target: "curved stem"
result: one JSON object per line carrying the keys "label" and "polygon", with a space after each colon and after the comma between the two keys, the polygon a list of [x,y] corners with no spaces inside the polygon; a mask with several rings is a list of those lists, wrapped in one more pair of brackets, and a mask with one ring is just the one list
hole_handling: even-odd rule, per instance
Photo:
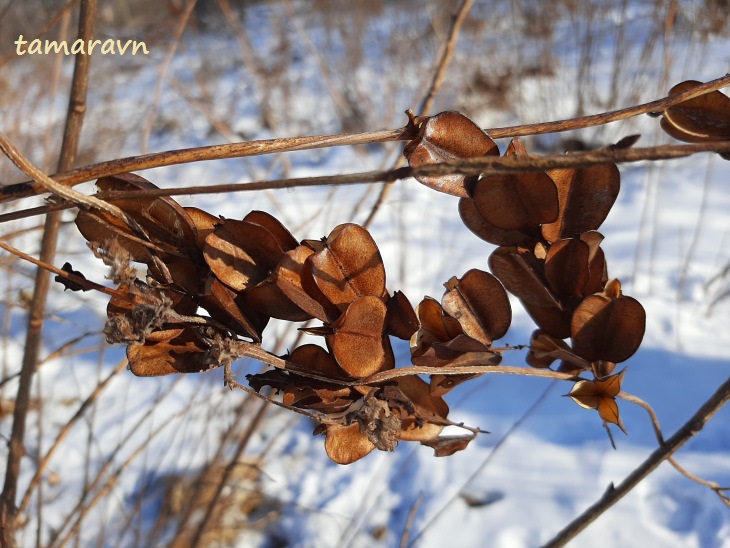
{"label": "curved stem", "polygon": [[664,461],[669,459],[684,444],[695,435],[701,431],[704,426],[718,410],[730,400],[730,378],[728,378],[717,390],[683,426],[670,438],[656,450],[619,485],[615,487],[611,483],[601,498],[558,533],[554,538],[543,546],[548,547],[556,547],[563,546],[574,538],[601,515],[635,487]]}

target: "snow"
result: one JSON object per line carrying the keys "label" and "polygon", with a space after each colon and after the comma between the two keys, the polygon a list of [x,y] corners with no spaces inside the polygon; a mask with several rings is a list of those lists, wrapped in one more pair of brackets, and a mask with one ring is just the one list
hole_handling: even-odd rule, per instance
{"label": "snow", "polygon": [[[490,375],[462,385],[447,396],[452,420],[487,429],[464,451],[447,458],[434,458],[430,448],[403,442],[392,455],[376,452],[350,466],[336,466],[325,457],[322,437],[311,437],[312,423],[272,409],[253,436],[246,454],[268,453],[262,466],[261,490],[284,505],[272,531],[288,545],[298,547],[398,545],[412,511],[417,504],[409,539],[418,547],[464,546],[531,547],[544,543],[631,472],[657,448],[654,433],[645,411],[627,402],[618,402],[628,436],[614,429],[617,449],[612,449],[597,413],[580,408],[564,396],[570,386],[542,379]],[[723,185],[730,179],[730,163],[704,155],[698,159],[621,166],[623,191],[602,229],[610,276],[621,278],[625,293],[637,298],[647,311],[647,331],[641,349],[628,362],[623,390],[644,399],[655,409],[666,437],[681,426],[730,374],[730,299],[712,306],[714,297],[729,286],[726,279],[707,284],[729,262],[730,196]],[[134,527],[150,533],[160,508],[159,481],[169,474],[193,474],[210,461],[229,427],[244,432],[258,405],[241,410],[244,394],[223,389],[220,371],[179,378],[143,379],[124,371],[114,376],[91,410],[70,430],[48,466],[61,482],[44,481],[44,523],[47,528],[59,527],[90,477],[104,466],[123,469],[105,502],[90,514],[79,533],[82,544],[92,543],[101,530],[121,545],[135,545]],[[459,224],[456,198],[439,194],[409,180],[397,183],[371,228],[388,272],[388,290],[403,289],[414,305],[425,295],[441,298],[443,282],[472,268],[484,268],[492,248]],[[730,511],[709,488],[691,482],[666,463],[582,533],[571,546],[730,547]],[[43,356],[81,333],[89,332],[87,353],[47,361],[38,376],[44,402],[41,432],[36,412],[29,418],[29,441],[41,437],[46,452],[59,429],[124,355],[121,347],[96,348],[106,306],[104,299],[58,291],[49,303],[55,319],[47,324]],[[363,222],[378,191],[375,187],[351,186],[177,198],[184,205],[195,205],[224,217],[240,218],[254,208],[279,216],[298,239],[322,237],[342,221]],[[332,148],[272,157],[187,164],[140,173],[160,186],[236,182],[277,177],[303,177],[378,169],[391,164],[398,144],[380,147]],[[304,48],[290,70],[298,83],[292,110],[277,114],[281,127],[262,129],[255,103],[262,97],[241,66],[223,63],[215,89],[226,100],[251,95],[249,102],[222,101],[217,114],[250,139],[337,131],[338,115],[322,90],[320,65]],[[580,90],[566,84],[578,78],[578,38],[567,23],[556,30],[565,64],[559,76],[524,77],[514,99],[520,119],[502,111],[476,110],[473,117],[484,126],[572,117]],[[193,109],[166,83],[156,117],[179,126],[155,126],[148,149],[163,150],[222,142],[201,113]],[[676,456],[692,474],[730,486],[730,409],[724,408]],[[105,122],[92,109],[111,108],[123,117],[142,105],[149,110],[163,52],[160,47],[146,63],[109,81],[113,103],[92,103],[84,134],[89,140]],[[683,43],[669,44],[676,58],[667,81],[716,78],[727,70],[729,37],[721,36],[698,47],[706,63],[692,64]],[[205,56],[237,47],[230,37],[203,35],[176,55],[169,74],[190,85]],[[657,131],[656,119],[645,118],[580,133],[590,142],[607,143],[639,130],[643,146],[669,141]],[[57,263],[69,260],[90,279],[103,280],[105,268],[86,251],[80,237],[69,226]],[[642,102],[654,99],[667,90],[657,83],[659,68],[629,65],[627,79]],[[14,372],[22,354],[24,313],[16,307],[11,309],[2,358]],[[596,82],[608,85],[612,74],[613,32],[602,27],[592,68]],[[372,58],[351,77],[378,99],[378,78],[385,78],[377,59],[388,51],[380,41]],[[420,92],[418,70],[405,66],[394,101],[401,111],[415,104]],[[627,35],[637,42],[652,11],[637,1],[625,14],[612,13],[613,20],[627,20]],[[256,47],[267,47],[274,18],[260,5],[247,21]],[[514,299],[514,322],[503,342],[525,344],[534,325]],[[140,132],[129,130],[101,154],[105,159],[138,153]],[[41,128],[64,105],[45,105],[29,123]],[[254,529],[239,536],[239,546],[267,545],[266,535]],[[394,24],[409,24],[386,9],[369,32],[382,33],[390,16]],[[16,246],[35,253],[38,233],[13,240]],[[21,546],[34,539],[36,518],[32,505]],[[447,82],[439,104],[446,110],[458,94]],[[27,485],[35,471],[31,459],[24,459],[20,486]],[[477,46],[461,43],[455,64],[464,63]],[[287,329],[275,321],[264,336],[272,342]],[[237,365],[238,379],[260,368],[255,363]],[[508,354],[505,364],[522,365],[524,352]],[[403,342],[394,348],[402,363],[409,350]],[[136,504],[142,518],[124,527]],[[382,128],[403,125],[405,117],[383,123]],[[3,398],[15,392],[15,380],[4,387]],[[289,330],[283,346],[289,349],[296,335]],[[10,422],[5,417],[1,434],[8,436]],[[2,232],[14,231],[21,223],[8,223]],[[169,541],[171,532],[163,531],[159,542]],[[237,440],[224,448],[230,458]],[[635,46],[626,57],[636,58],[640,50]],[[316,47],[329,47],[322,35]]]}

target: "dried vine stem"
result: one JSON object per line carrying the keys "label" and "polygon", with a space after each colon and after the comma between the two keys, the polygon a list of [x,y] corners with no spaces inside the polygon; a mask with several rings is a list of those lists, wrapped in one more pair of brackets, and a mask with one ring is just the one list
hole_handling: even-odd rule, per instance
{"label": "dried vine stem", "polygon": [[[412,140],[416,135],[416,128],[410,124],[402,128],[354,134],[340,134],[274,139],[201,147],[162,152],[108,161],[53,175],[55,181],[69,187],[104,176],[185,163],[313,149],[334,146],[347,146],[401,140]],[[730,85],[730,73],[722,77],[700,85],[688,91],[636,106],[595,115],[554,122],[489,129],[485,130],[494,138],[499,138],[573,130],[625,119],[646,113],[665,109],[676,104]],[[0,188],[0,203],[39,194],[45,191],[32,182],[27,181]]]}
{"label": "dried vine stem", "polygon": [[[730,141],[619,149],[603,149],[562,154],[472,158],[428,165],[415,168],[405,167],[389,170],[327,176],[280,179],[242,183],[214,185],[202,185],[179,188],[165,188],[119,192],[104,192],[94,195],[98,200],[107,200],[123,196],[127,198],[148,198],[152,197],[254,191],[319,186],[365,184],[376,182],[389,182],[424,175],[441,175],[453,173],[476,174],[496,174],[566,168],[578,168],[601,164],[624,163],[682,158],[704,152],[730,152]],[[72,204],[53,204],[8,213],[0,215],[0,223],[16,220],[76,206]]]}
{"label": "dried vine stem", "polygon": [[[730,498],[722,492],[724,491],[730,491],[730,487],[722,487],[715,482],[702,479],[688,471],[682,466],[672,457],[668,457],[667,460],[678,472],[690,480],[713,490],[719,496],[723,503],[730,507]],[[647,403],[636,396],[624,392],[620,392],[617,397],[638,405],[646,411],[650,418],[659,446],[664,445],[664,440],[657,416],[652,407]]]}
{"label": "dried vine stem", "polygon": [[574,538],[608,509],[637,485],[664,461],[670,459],[675,452],[691,438],[702,430],[704,426],[720,408],[730,400],[730,378],[728,378],[717,390],[679,430],[656,450],[619,485],[615,487],[611,484],[600,500],[590,507],[567,526],[545,545],[546,548],[563,546]]}

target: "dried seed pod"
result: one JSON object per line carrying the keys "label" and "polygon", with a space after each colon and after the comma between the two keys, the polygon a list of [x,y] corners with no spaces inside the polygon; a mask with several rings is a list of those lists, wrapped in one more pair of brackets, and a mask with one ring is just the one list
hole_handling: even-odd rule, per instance
{"label": "dried seed pod", "polygon": [[395,361],[388,337],[384,334],[385,320],[387,312],[387,307],[380,298],[371,295],[356,298],[338,320],[329,327],[332,333],[326,336],[326,342],[332,354],[342,369],[348,374],[357,378],[363,378],[384,370],[394,368]]}
{"label": "dried seed pod", "polygon": [[618,168],[613,164],[576,169],[558,169],[547,172],[557,187],[559,203],[559,214],[555,222],[542,225],[543,238],[551,243],[561,239],[575,237],[587,231],[596,230],[606,218],[618,195],[620,187],[620,176]]}
{"label": "dried seed pod", "polygon": [[[404,154],[411,167],[416,167],[458,159],[486,156],[498,156],[499,152],[495,142],[473,122],[462,114],[452,111],[447,111],[428,118],[419,128],[419,135],[405,147]],[[470,188],[477,177],[460,174],[450,174],[439,176],[417,176],[417,180],[430,188],[456,196],[465,197],[471,195]]]}
{"label": "dried seed pod", "polygon": [[358,297],[368,295],[382,297],[385,293],[385,271],[380,253],[372,237],[366,229],[356,224],[347,223],[340,225],[333,230],[325,242],[325,248],[315,253],[307,260],[311,265],[313,278],[320,290],[329,301],[343,311]]}
{"label": "dried seed pod", "polygon": [[360,431],[359,425],[356,423],[348,426],[344,426],[337,424],[330,424],[326,426],[325,450],[329,458],[336,463],[345,465],[350,464],[364,457],[375,449],[375,445],[364,435]]}
{"label": "dried seed pod", "polygon": [[410,302],[403,292],[397,290],[386,302],[387,309],[386,326],[386,333],[391,334],[403,340],[410,340],[411,336],[418,330],[419,325],[417,316]]}
{"label": "dried seed pod", "polygon": [[512,246],[531,241],[535,241],[541,237],[538,231],[507,230],[499,228],[484,218],[477,208],[472,198],[460,198],[458,207],[460,216],[465,226],[481,239],[493,244],[503,246]]}
{"label": "dried seed pod", "polygon": [[[522,173],[499,174],[484,176],[477,181],[473,195],[474,203],[481,216],[489,223],[502,230],[527,231],[542,224],[554,222],[557,218],[559,211],[558,194],[554,181],[544,172],[525,172]],[[526,154],[524,147],[518,139],[513,139],[504,156]]]}
{"label": "dried seed pod", "polygon": [[[700,142],[730,140],[730,98],[719,91],[713,91],[679,103],[662,111],[661,127],[666,133],[679,140],[687,142]],[[669,91],[669,95],[675,95],[689,90],[701,84],[701,82],[690,80],[677,84]]]}
{"label": "dried seed pod", "polygon": [[280,222],[269,214],[259,211],[252,211],[242,221],[223,219],[205,239],[204,250],[204,257],[214,274],[224,283],[235,290],[242,291],[259,283],[270,274],[285,253],[297,247],[297,242]]}
{"label": "dried seed pod", "polygon": [[503,337],[509,328],[511,321],[511,309],[508,296],[499,280],[489,273],[476,269],[471,269],[460,280],[454,277],[445,284],[447,290],[442,300],[443,309],[448,314],[459,321],[466,335],[479,341],[488,346],[495,340]]}
{"label": "dried seed pod", "polygon": [[618,374],[605,378],[593,381],[583,380],[576,382],[569,394],[568,394],[575,403],[587,409],[594,409],[598,410],[600,417],[607,423],[616,424],[625,433],[627,433],[621,421],[615,398],[620,391],[625,369]]}
{"label": "dried seed pod", "polygon": [[571,334],[574,352],[589,361],[601,360],[618,363],[624,361],[634,354],[639,347],[644,335],[646,319],[645,311],[639,302],[632,298],[622,295],[619,282],[614,279],[607,283],[604,292],[587,297],[576,309],[573,315],[571,327]]}

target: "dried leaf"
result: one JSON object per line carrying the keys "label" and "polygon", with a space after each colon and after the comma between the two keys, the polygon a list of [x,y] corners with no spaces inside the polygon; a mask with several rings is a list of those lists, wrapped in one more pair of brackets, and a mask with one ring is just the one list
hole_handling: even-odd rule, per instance
{"label": "dried leaf", "polygon": [[358,297],[368,295],[379,297],[385,295],[385,271],[380,253],[372,237],[366,229],[356,224],[347,223],[340,225],[333,230],[325,242],[326,246],[323,250],[316,252],[308,259],[312,268],[312,275],[318,287],[329,301],[343,311]]}
{"label": "dried leaf", "polygon": [[499,280],[489,273],[476,269],[471,269],[459,280],[452,278],[446,285],[447,291],[442,300],[443,310],[452,317],[458,320],[465,334],[489,346],[494,340],[502,338],[509,328],[511,321],[511,309],[508,296]]}
{"label": "dried leaf", "polygon": [[550,243],[565,238],[577,237],[584,232],[597,229],[606,218],[618,195],[620,187],[620,173],[614,164],[609,165],[598,165],[577,169],[558,169],[547,172],[557,187],[559,203],[559,215],[556,221],[542,226],[543,237]]}
{"label": "dried leaf", "polygon": [[[418,136],[405,147],[404,154],[411,167],[416,167],[453,160],[484,156],[498,156],[499,152],[495,142],[473,122],[458,112],[448,111],[431,117],[421,125]],[[470,195],[469,188],[476,178],[458,174],[439,176],[418,176],[417,180],[430,188],[456,196],[465,197]]]}

